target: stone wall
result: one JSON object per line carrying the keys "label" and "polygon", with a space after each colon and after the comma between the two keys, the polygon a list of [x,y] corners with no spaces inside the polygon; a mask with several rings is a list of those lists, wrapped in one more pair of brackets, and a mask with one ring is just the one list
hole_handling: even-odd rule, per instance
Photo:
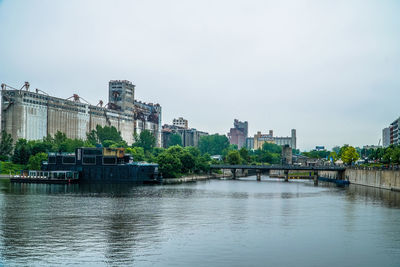
{"label": "stone wall", "polygon": [[388,170],[364,169],[356,169],[350,168],[345,170],[345,179],[349,181],[350,183],[355,184],[370,186],[378,188],[394,190],[400,190],[400,171]]}

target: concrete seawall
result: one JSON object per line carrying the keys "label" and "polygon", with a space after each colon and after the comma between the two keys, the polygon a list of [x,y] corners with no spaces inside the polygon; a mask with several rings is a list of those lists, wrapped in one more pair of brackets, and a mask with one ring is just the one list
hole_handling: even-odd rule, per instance
{"label": "concrete seawall", "polygon": [[345,179],[349,181],[350,183],[355,184],[375,187],[378,188],[387,189],[396,191],[400,191],[400,171],[388,170],[363,169],[356,169],[350,168],[345,171]]}
{"label": "concrete seawall", "polygon": [[[397,191],[400,191],[400,171],[390,170],[381,170],[365,168],[366,169],[358,168],[347,168],[344,174],[344,179],[352,184],[362,185],[366,186]],[[320,177],[331,179],[340,179],[337,172],[333,171],[320,171],[319,174]]]}
{"label": "concrete seawall", "polygon": [[182,183],[193,182],[197,181],[206,180],[214,178],[215,178],[219,177],[215,175],[209,176],[211,175],[195,175],[193,176],[187,176],[179,178],[164,178],[162,183],[165,184],[178,184]]}

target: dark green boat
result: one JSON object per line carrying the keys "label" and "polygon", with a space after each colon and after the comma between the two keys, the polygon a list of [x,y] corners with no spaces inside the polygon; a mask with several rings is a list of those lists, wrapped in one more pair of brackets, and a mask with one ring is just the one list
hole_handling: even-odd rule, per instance
{"label": "dark green boat", "polygon": [[61,153],[49,153],[48,161],[42,164],[42,171],[74,171],[79,173],[79,182],[84,183],[136,183],[140,184],[155,183],[161,183],[162,178],[158,171],[158,164],[139,162],[134,162],[131,155],[125,153],[124,148],[78,148],[73,154]]}

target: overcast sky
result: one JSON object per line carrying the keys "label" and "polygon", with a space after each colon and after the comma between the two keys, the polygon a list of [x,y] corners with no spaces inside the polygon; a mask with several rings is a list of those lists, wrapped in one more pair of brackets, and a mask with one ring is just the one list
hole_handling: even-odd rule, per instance
{"label": "overcast sky", "polygon": [[21,87],[24,81],[29,81],[32,88],[38,88],[52,95],[67,98],[75,92],[93,104],[108,98],[108,81],[112,79],[126,79],[136,84],[136,98],[146,102],[160,103],[163,109],[163,123],[171,123],[174,117],[182,116],[189,120],[189,126],[212,133],[227,134],[235,118],[249,121],[249,135],[273,129],[276,136],[288,136],[292,128],[297,129],[297,144],[300,149],[310,149],[317,145],[333,146],[347,143],[358,146],[378,143],[383,128],[400,116],[400,1],[320,1],[215,0],[188,1],[154,0],[132,1],[44,1],[0,0],[0,81],[16,87]]}

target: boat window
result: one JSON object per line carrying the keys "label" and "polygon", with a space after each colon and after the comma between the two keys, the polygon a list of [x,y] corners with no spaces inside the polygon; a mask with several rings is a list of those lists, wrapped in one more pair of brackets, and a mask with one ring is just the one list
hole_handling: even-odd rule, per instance
{"label": "boat window", "polygon": [[106,165],[114,165],[118,162],[117,161],[116,157],[103,157],[103,164]]}
{"label": "boat window", "polygon": [[63,164],[74,164],[76,163],[76,159],[75,156],[63,156],[62,160],[63,162]]}
{"label": "boat window", "polygon": [[49,156],[48,159],[48,164],[56,164],[56,157],[54,156]]}
{"label": "boat window", "polygon": [[100,149],[83,149],[83,155],[102,155],[102,150]]}
{"label": "boat window", "polygon": [[85,156],[87,157],[83,157],[83,164],[88,165],[95,165],[96,163],[96,159],[95,157],[91,157]]}

